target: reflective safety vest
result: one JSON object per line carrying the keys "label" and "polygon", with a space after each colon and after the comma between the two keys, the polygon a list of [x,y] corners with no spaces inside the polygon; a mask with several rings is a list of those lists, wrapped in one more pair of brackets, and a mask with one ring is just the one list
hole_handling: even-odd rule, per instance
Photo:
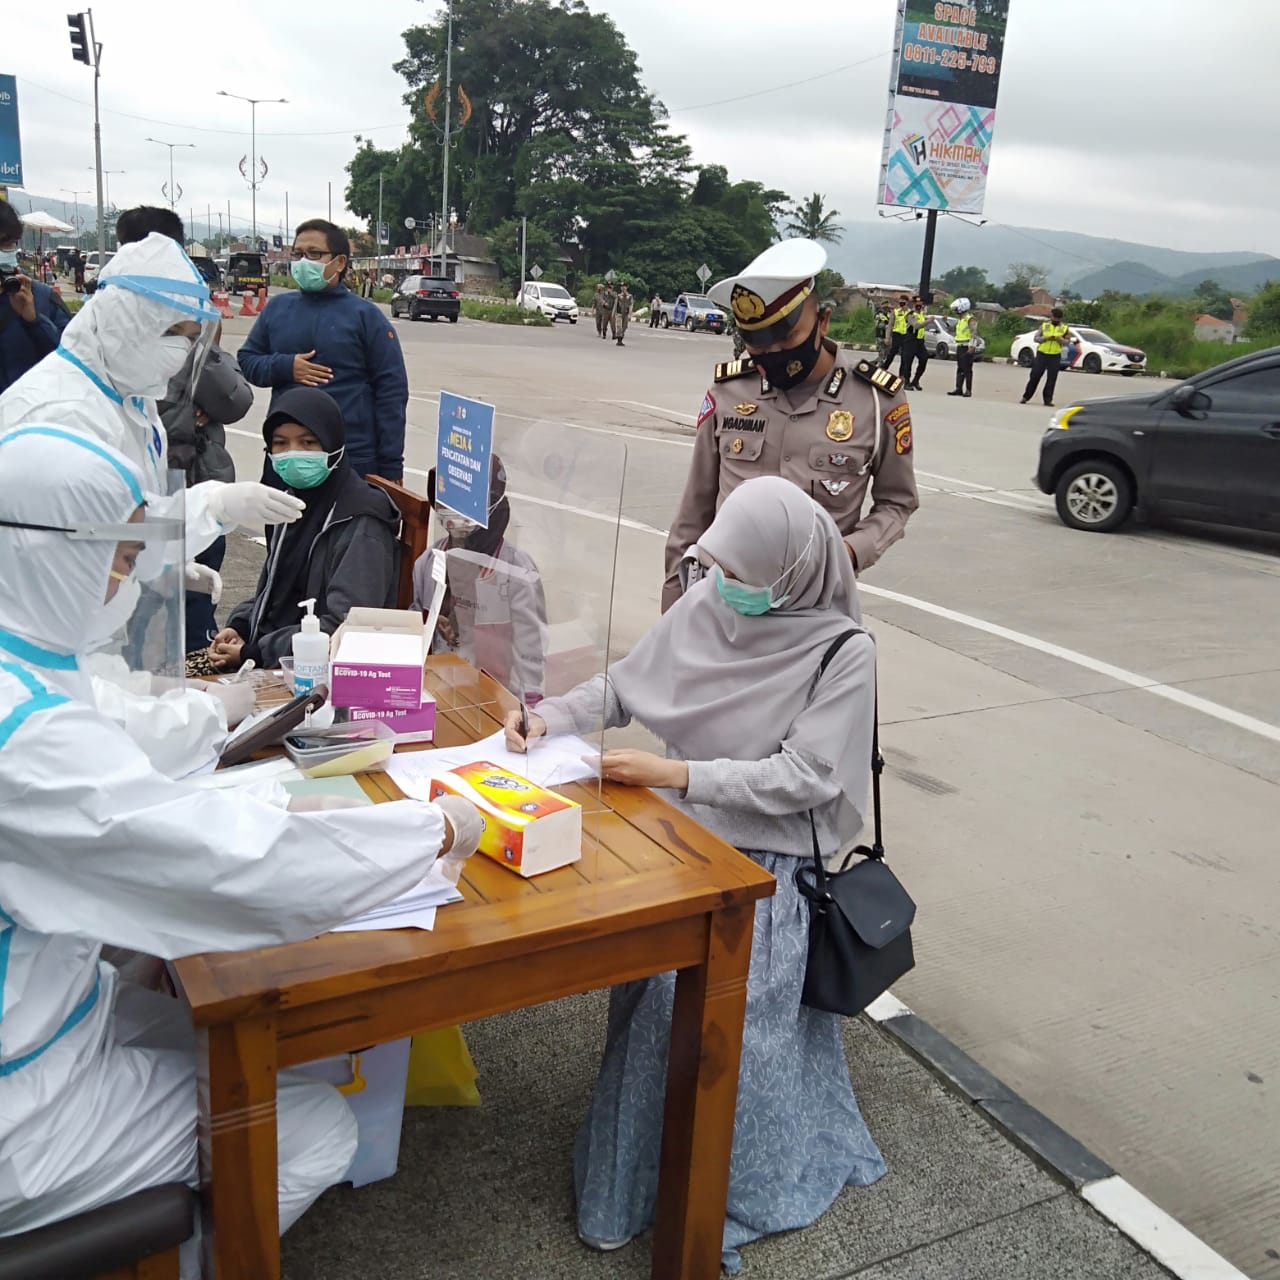
{"label": "reflective safety vest", "polygon": [[925,331],[926,318],[924,313],[917,311],[909,314],[908,319],[908,323],[912,332],[917,339],[923,339]]}
{"label": "reflective safety vest", "polygon": [[893,311],[893,321],[892,332],[896,334],[905,334],[907,331],[907,320],[908,314],[905,309],[898,308]]}
{"label": "reflective safety vest", "polygon": [[972,338],[971,318],[967,313],[958,318],[956,324],[955,336],[958,343],[969,343]]}
{"label": "reflective safety vest", "polygon": [[1044,338],[1039,345],[1039,350],[1046,355],[1056,355],[1062,352],[1062,339],[1066,337],[1070,327],[1064,323],[1056,324],[1046,320],[1039,329]]}

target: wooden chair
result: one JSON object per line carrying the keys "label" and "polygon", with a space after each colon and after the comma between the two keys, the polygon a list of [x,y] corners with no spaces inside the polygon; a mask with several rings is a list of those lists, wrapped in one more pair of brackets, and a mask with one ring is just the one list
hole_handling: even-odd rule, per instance
{"label": "wooden chair", "polygon": [[60,1222],[17,1235],[0,1238],[0,1280],[179,1280],[179,1248],[194,1232],[197,1194],[181,1183],[152,1188]]}
{"label": "wooden chair", "polygon": [[375,476],[367,476],[368,482],[385,492],[395,504],[402,517],[400,569],[396,608],[409,609],[414,598],[413,569],[416,562],[429,547],[430,505],[428,499],[409,490],[397,483]]}

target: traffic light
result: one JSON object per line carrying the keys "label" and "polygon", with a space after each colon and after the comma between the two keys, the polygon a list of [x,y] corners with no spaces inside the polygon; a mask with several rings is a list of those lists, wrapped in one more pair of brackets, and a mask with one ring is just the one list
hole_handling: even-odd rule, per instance
{"label": "traffic light", "polygon": [[86,29],[86,17],[84,13],[67,15],[73,59],[80,61],[87,65],[92,65],[88,35]]}

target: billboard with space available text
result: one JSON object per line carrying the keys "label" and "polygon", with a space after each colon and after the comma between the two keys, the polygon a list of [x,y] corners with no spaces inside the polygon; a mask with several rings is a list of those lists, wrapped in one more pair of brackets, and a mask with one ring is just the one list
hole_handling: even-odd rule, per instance
{"label": "billboard with space available text", "polygon": [[0,75],[0,185],[23,186],[19,120],[16,78],[11,75]]}
{"label": "billboard with space available text", "polygon": [[983,210],[1010,0],[972,0],[950,3],[898,0],[895,52],[890,81],[890,97],[881,167],[880,204],[976,214]]}

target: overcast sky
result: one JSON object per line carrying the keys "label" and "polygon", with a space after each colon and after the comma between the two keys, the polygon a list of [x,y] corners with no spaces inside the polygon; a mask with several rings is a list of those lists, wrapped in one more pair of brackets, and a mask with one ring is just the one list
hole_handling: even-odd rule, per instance
{"label": "overcast sky", "polygon": [[[1280,255],[1280,172],[1275,161],[1280,89],[1272,62],[1280,40],[1280,3],[1270,0],[1012,0],[985,216],[992,221],[1124,238],[1189,250],[1252,250]],[[440,0],[377,0],[363,6],[332,0],[295,5],[229,0],[194,8],[143,0],[97,0],[93,10],[103,45],[103,155],[115,204],[163,203],[169,151],[145,138],[197,144],[173,153],[183,213],[231,207],[237,224],[249,221],[250,194],[236,167],[249,148],[249,105],[216,96],[218,90],[290,101],[258,108],[259,149],[270,169],[259,195],[259,229],[278,230],[288,190],[292,221],[326,213],[329,181],[336,220],[349,221],[341,200],[357,131],[389,147],[405,137],[404,83],[390,68],[402,53],[401,30],[438,12]],[[673,128],[687,134],[699,161],[725,164],[734,178],[754,178],[798,196],[820,190],[848,223],[873,219],[894,22],[895,0],[731,0],[591,0],[591,9],[609,13],[638,55],[645,83],[670,109]],[[27,189],[45,195],[93,187],[92,71],[70,58],[64,6],[43,2],[7,5],[0,71],[18,75]],[[802,82],[732,103],[722,100]]]}

